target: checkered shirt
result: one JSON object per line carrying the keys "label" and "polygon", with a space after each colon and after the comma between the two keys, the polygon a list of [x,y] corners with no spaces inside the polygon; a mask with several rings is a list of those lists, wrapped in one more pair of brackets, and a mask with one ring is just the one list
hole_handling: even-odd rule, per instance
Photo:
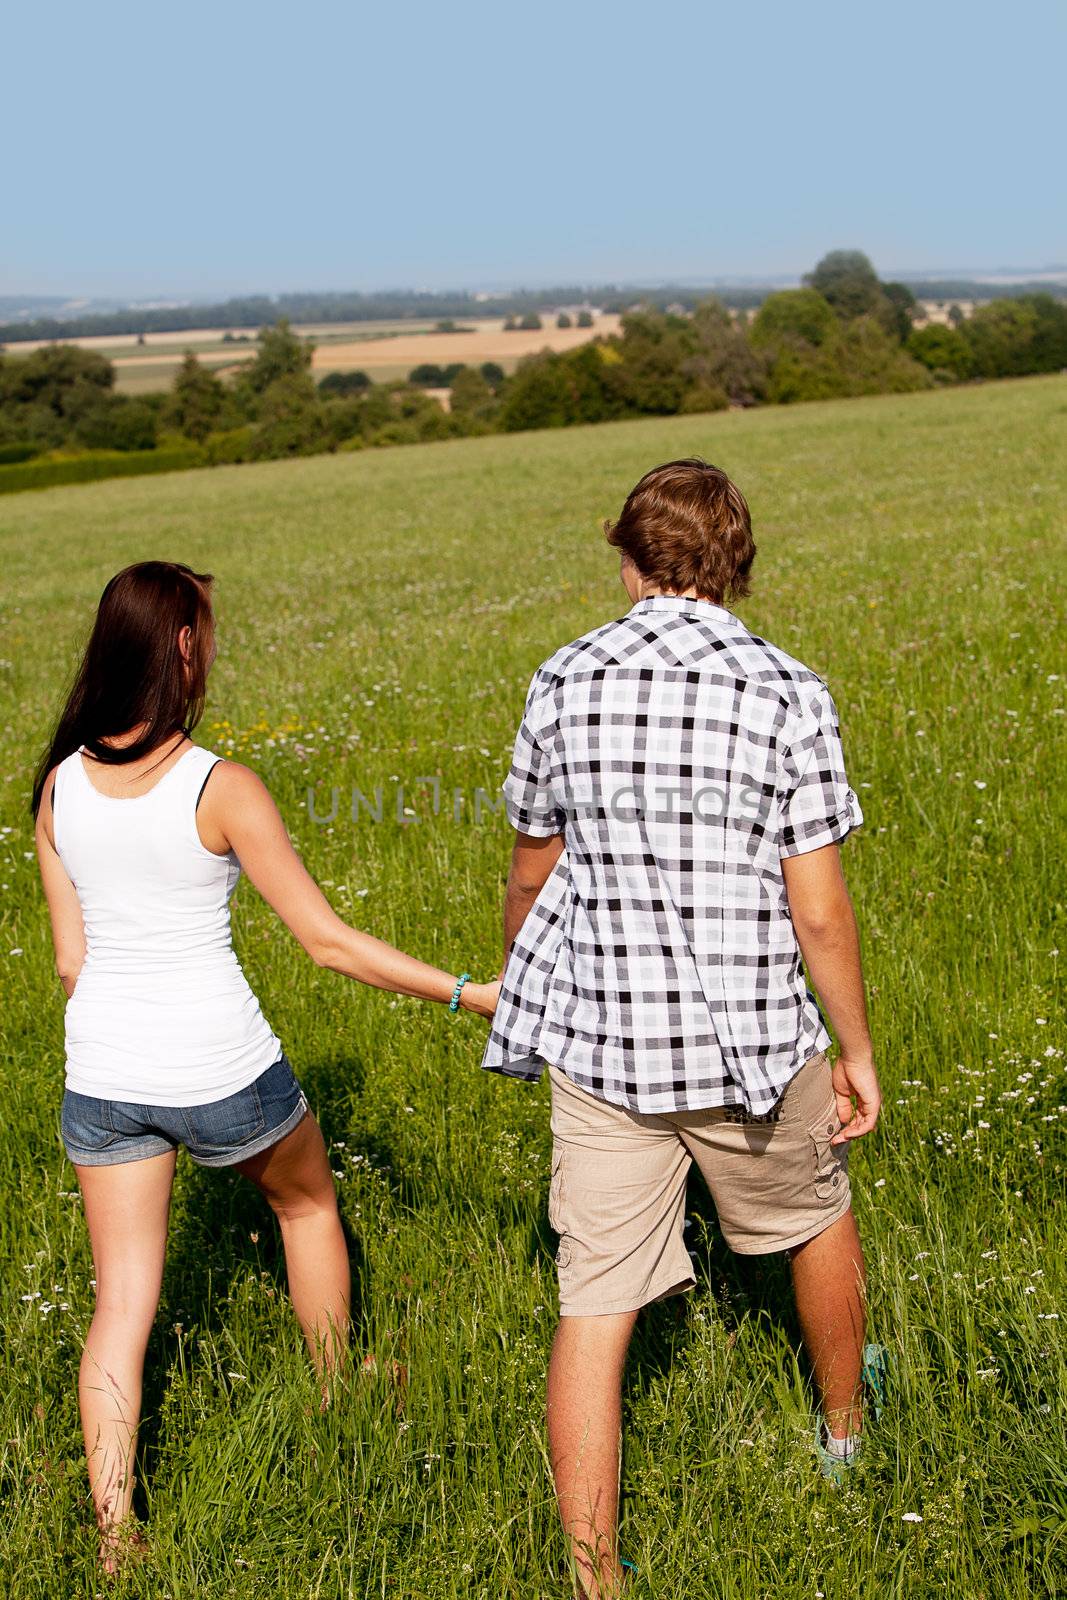
{"label": "checkered shirt", "polygon": [[504,790],[506,814],[519,832],[535,836],[564,835],[564,850],[513,944],[482,1065],[489,1070],[536,1080],[547,1061],[603,1100],[648,1113],[734,1105],[759,1116],[773,1110],[794,1073],[831,1042],[815,998],[806,988],[780,861],[840,841],[863,819],[846,777],[836,711],[825,683],[809,669],[757,636],[723,607],[681,596],[642,599],[625,615],[557,651],[534,675]]}

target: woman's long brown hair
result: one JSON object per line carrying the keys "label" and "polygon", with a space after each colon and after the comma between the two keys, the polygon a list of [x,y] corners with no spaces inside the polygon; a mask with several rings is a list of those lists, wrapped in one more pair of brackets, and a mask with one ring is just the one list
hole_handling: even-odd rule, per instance
{"label": "woman's long brown hair", "polygon": [[[100,600],[94,626],[79,669],[49,745],[38,766],[32,796],[33,814],[38,812],[48,772],[83,745],[97,760],[117,765],[139,760],[179,731],[189,735],[202,715],[212,635],[211,577],[177,563],[150,561],[129,566],[110,579]],[[134,742],[118,746],[102,742],[140,727],[144,730]],[[188,626],[192,645],[186,662],[179,645],[179,632]]]}

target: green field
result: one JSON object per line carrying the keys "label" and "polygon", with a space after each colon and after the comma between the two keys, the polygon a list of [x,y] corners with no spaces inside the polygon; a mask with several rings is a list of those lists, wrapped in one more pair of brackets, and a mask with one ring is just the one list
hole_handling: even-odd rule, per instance
{"label": "green field", "polygon": [[[760,552],[745,619],[828,677],[841,714],[849,768],[868,820],[844,852],[863,934],[887,1111],[879,1132],[852,1152],[858,1214],[870,1257],[873,1331],[894,1352],[894,1399],[850,1488],[836,1492],[815,1475],[810,1398],[781,1262],[731,1259],[703,1192],[690,1194],[699,1289],[645,1314],[628,1371],[623,1550],[641,1565],[633,1595],[791,1600],[933,1596],[1025,1600],[1067,1592],[1067,1460],[1064,1453],[1064,1026],[1057,972],[1067,953],[1063,876],[1067,380],[1050,378],[927,394],[481,439],[40,492],[0,502],[0,751],[0,1056],[6,1125],[0,1160],[3,1376],[0,1562],[6,1595],[53,1600],[98,1592],[74,1388],[80,1341],[92,1305],[91,1264],[74,1179],[58,1141],[63,1016],[25,810],[31,770],[106,577],[135,558],[178,558],[216,573],[220,650],[201,738],[262,772],[312,868],[343,915],[453,970],[495,971],[508,834],[502,817],[471,815],[473,791],[500,785],[530,673],[557,644],[626,609],[600,526],[642,470],[697,450],[734,474],[749,495]],[[234,908],[242,957],[331,1140],[356,1272],[359,1347],[377,1359],[322,1416],[286,1300],[277,1237],[265,1208],[237,1181],[180,1163],[164,1298],[149,1358],[140,1507],[151,1528],[151,1559],[108,1590],[126,1596],[562,1600],[566,1592],[542,1429],[542,1377],[554,1320],[547,1091],[480,1075],[481,1023],[360,989],[313,967],[245,885]],[[351,785],[386,791],[386,821],[346,820]],[[335,824],[310,820],[306,791],[343,793]],[[440,776],[441,815],[415,779]],[[397,779],[415,816],[396,822]]]}

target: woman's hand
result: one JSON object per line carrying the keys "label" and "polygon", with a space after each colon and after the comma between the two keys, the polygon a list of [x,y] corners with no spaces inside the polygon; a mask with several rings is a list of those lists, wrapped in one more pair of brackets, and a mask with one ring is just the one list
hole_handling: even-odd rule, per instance
{"label": "woman's hand", "polygon": [[499,997],[501,984],[499,977],[488,983],[478,984],[467,982],[461,991],[460,1004],[461,1008],[488,1019],[493,1017]]}

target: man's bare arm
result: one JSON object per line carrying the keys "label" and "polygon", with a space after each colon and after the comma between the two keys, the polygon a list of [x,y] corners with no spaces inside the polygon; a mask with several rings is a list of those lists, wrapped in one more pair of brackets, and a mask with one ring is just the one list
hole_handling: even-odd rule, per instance
{"label": "man's bare arm", "polygon": [[844,1129],[834,1140],[835,1144],[866,1134],[877,1121],[881,1100],[868,1023],[858,932],[854,911],[842,870],[838,845],[831,845],[807,853],[783,858],[782,865],[792,921],[807,969],[836,1035],[841,1054],[834,1067],[834,1085]]}
{"label": "man's bare arm", "polygon": [[504,964],[506,964],[513,942],[564,849],[564,838],[563,834],[538,837],[516,832],[505,898],[504,919]]}

